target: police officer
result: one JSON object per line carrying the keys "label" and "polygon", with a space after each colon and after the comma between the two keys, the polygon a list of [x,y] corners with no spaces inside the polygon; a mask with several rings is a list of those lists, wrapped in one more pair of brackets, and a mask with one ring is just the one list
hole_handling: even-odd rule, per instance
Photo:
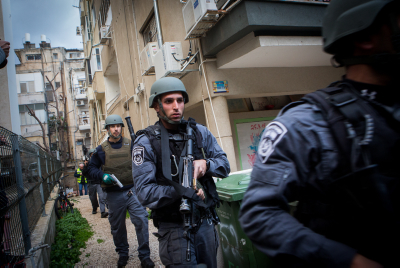
{"label": "police officer", "polygon": [[83,194],[82,190],[84,187],[85,193],[86,196],[88,193],[87,183],[87,179],[82,173],[83,167],[84,169],[84,164],[80,162],[79,167],[75,172],[73,176],[77,178],[77,182],[79,185],[79,193],[81,197]]}
{"label": "police officer", "polygon": [[[122,137],[122,128],[124,124],[121,117],[117,115],[111,115],[106,118],[105,127],[108,131],[109,138],[99,146],[98,146],[89,163],[89,174],[95,180],[102,180],[101,186],[106,193],[107,202],[109,207],[109,220],[116,250],[119,255],[118,266],[122,267],[126,265],[129,258],[129,245],[127,239],[127,232],[125,223],[126,217],[126,211],[128,210],[132,223],[135,225],[136,233],[139,246],[138,251],[142,267],[154,267],[154,263],[150,260],[150,254],[148,228],[148,214],[145,209],[139,202],[137,198],[132,180],[131,173],[132,166],[131,157],[132,143],[130,139]],[[123,188],[113,185],[113,181],[110,174],[114,174],[122,184]]]}
{"label": "police officer", "polygon": [[[93,154],[96,150],[94,149],[90,149],[87,154],[87,158],[85,161],[85,165],[82,171],[82,174],[87,178],[88,182],[88,186],[89,196],[92,206],[93,210],[92,209],[92,214],[96,214],[97,213],[97,209],[100,205],[101,218],[105,218],[108,217],[108,212],[105,211],[106,203],[106,195],[103,191],[101,187],[101,180],[97,178],[98,179],[93,179],[90,175],[89,173],[88,162]],[[98,194],[99,198],[96,198]]]}
{"label": "police officer", "polygon": [[[133,175],[138,196],[140,202],[152,210],[152,217],[154,224],[158,229],[159,251],[161,262],[168,267],[192,267],[198,264],[205,264],[209,267],[217,267],[216,256],[218,245],[218,236],[214,227],[217,218],[214,208],[220,203],[212,176],[225,178],[231,170],[226,155],[219,146],[215,138],[206,127],[196,123],[191,119],[187,121],[183,120],[184,104],[188,102],[189,98],[183,83],[177,78],[168,77],[157,80],[152,86],[149,101],[150,108],[154,108],[160,120],[144,130],[138,131],[133,150]],[[179,178],[183,171],[181,163],[182,150],[185,154],[185,138],[187,123],[191,126],[195,135],[191,137],[194,141],[193,178],[198,179],[198,191],[186,195],[181,193],[179,188],[175,188],[170,181],[174,182],[179,185]],[[188,198],[195,202],[194,213],[196,227],[191,230],[189,236],[185,236],[185,231],[183,225],[183,219],[180,209],[182,197]],[[188,243],[190,248],[189,261],[186,252]]]}
{"label": "police officer", "polygon": [[[398,267],[399,237],[399,191],[400,174],[397,169],[400,162],[399,80],[400,68],[400,28],[399,1],[389,0],[332,0],[326,11],[323,23],[324,51],[333,55],[337,65],[346,66],[346,73],[342,81],[334,83],[327,88],[308,94],[298,103],[289,104],[272,123],[267,126],[260,141],[256,162],[251,175],[251,181],[242,203],[240,220],[244,231],[257,247],[284,267]],[[289,213],[289,202],[299,201],[293,218]]]}

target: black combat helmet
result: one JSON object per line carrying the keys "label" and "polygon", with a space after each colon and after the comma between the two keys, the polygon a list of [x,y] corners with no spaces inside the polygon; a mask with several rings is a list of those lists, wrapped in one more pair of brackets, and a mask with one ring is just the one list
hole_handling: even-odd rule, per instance
{"label": "black combat helmet", "polygon": [[374,56],[359,58],[353,57],[351,60],[343,59],[342,63],[340,58],[338,62],[344,65],[357,64],[363,63],[368,64],[373,64],[380,60],[392,60],[395,58],[399,58],[400,48],[400,30],[396,18],[396,11],[398,15],[399,3],[400,1],[392,0],[332,0],[326,10],[323,22],[323,28],[322,32],[324,44],[323,47],[325,52],[335,55],[343,53],[343,51],[348,50],[350,44],[346,41],[348,37],[361,32],[371,27],[376,21],[381,11],[389,5],[395,6],[389,10],[388,15],[391,16],[390,22],[393,33],[392,39],[393,45],[397,52],[397,56],[396,54],[387,55],[379,58]]}

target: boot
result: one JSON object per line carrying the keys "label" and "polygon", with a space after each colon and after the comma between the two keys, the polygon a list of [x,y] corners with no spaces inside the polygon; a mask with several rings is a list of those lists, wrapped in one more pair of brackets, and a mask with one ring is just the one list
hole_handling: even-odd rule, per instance
{"label": "boot", "polygon": [[108,212],[102,212],[101,214],[101,218],[107,218],[109,214]]}
{"label": "boot", "polygon": [[155,265],[153,261],[149,258],[147,258],[141,261],[141,267],[146,268],[156,267],[155,266]]}
{"label": "boot", "polygon": [[126,266],[129,258],[129,256],[126,256],[122,255],[124,256],[119,256],[119,259],[117,264],[118,266],[118,268],[121,267],[121,268]]}
{"label": "boot", "polygon": [[93,214],[97,214],[97,208],[93,208],[92,213]]}

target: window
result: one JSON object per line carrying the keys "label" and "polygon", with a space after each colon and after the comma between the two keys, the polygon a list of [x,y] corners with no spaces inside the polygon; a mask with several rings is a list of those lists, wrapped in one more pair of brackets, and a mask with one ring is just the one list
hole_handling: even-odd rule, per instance
{"label": "window", "polygon": [[76,145],[79,146],[79,145],[83,145],[83,141],[81,139],[80,141],[76,141]]}
{"label": "window", "polygon": [[54,95],[50,84],[48,83],[46,83],[46,97],[48,102],[53,102],[54,100]]}
{"label": "window", "polygon": [[33,60],[41,60],[41,54],[26,54],[26,58],[28,61]]}
{"label": "window", "polygon": [[[19,105],[19,110],[21,125],[31,125],[38,124],[38,123],[35,118],[29,115],[29,111],[26,107],[25,105]],[[30,109],[35,111],[35,114],[38,119],[43,123],[45,123],[46,119],[45,104],[43,103],[40,103],[36,104],[31,104],[27,105]]]}
{"label": "window", "polygon": [[26,82],[20,82],[21,93],[35,92],[35,90],[34,81],[30,81]]}
{"label": "window", "polygon": [[60,86],[60,82],[55,82],[55,89],[58,89]]}
{"label": "window", "polygon": [[144,46],[145,46],[150,42],[157,42],[157,29],[154,15],[152,15],[152,16],[147,24],[144,29],[142,33],[144,42]]}
{"label": "window", "polygon": [[86,61],[86,76],[88,79],[89,84],[91,85],[92,83],[92,79],[91,70],[90,61],[88,58]]}
{"label": "window", "polygon": [[78,86],[81,87],[85,87],[85,80],[78,80]]}
{"label": "window", "polygon": [[97,70],[101,70],[102,69],[100,57],[100,49],[98,48],[96,48],[96,58],[97,66]]}
{"label": "window", "polygon": [[92,8],[92,19],[93,27],[95,27],[96,21],[96,17],[94,3],[93,1]]}
{"label": "window", "polygon": [[53,53],[53,59],[56,60],[58,59],[58,53]]}

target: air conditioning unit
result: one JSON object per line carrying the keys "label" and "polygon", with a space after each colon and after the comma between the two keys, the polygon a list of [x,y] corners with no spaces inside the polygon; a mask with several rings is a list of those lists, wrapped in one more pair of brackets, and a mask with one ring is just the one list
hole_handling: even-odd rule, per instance
{"label": "air conditioning unit", "polygon": [[107,41],[107,39],[110,39],[109,34],[109,27],[107,26],[102,26],[100,29],[99,33],[100,41],[101,44],[105,44]]}
{"label": "air conditioning unit", "polygon": [[77,100],[77,106],[81,106],[85,105],[84,101],[82,100]]}
{"label": "air conditioning unit", "polygon": [[89,133],[85,133],[85,138],[90,138],[90,131]]}
{"label": "air conditioning unit", "polygon": [[142,51],[140,55],[141,66],[142,70],[141,69],[142,75],[145,75],[152,71],[154,71],[154,61],[154,57],[158,51],[159,50],[158,43],[156,42],[149,42]]}
{"label": "air conditioning unit", "polygon": [[77,26],[76,30],[76,34],[77,36],[81,36],[81,30],[79,26]]}
{"label": "air conditioning unit", "polygon": [[188,0],[182,9],[183,16],[185,29],[186,33],[188,33],[191,28],[192,28],[196,21],[195,21],[193,5],[192,0]]}
{"label": "air conditioning unit", "polygon": [[201,20],[214,20],[219,16],[217,15],[208,16],[202,17],[209,11],[214,11],[218,10],[214,0],[188,0],[187,2],[182,9],[183,16],[186,33],[188,33],[190,30],[195,24],[199,19],[204,18]]}
{"label": "air conditioning unit", "polygon": [[180,62],[174,59],[183,59],[182,46],[181,42],[165,42],[162,49],[157,52],[154,59],[154,63],[156,75],[156,80],[164,76],[169,72],[180,72]]}

